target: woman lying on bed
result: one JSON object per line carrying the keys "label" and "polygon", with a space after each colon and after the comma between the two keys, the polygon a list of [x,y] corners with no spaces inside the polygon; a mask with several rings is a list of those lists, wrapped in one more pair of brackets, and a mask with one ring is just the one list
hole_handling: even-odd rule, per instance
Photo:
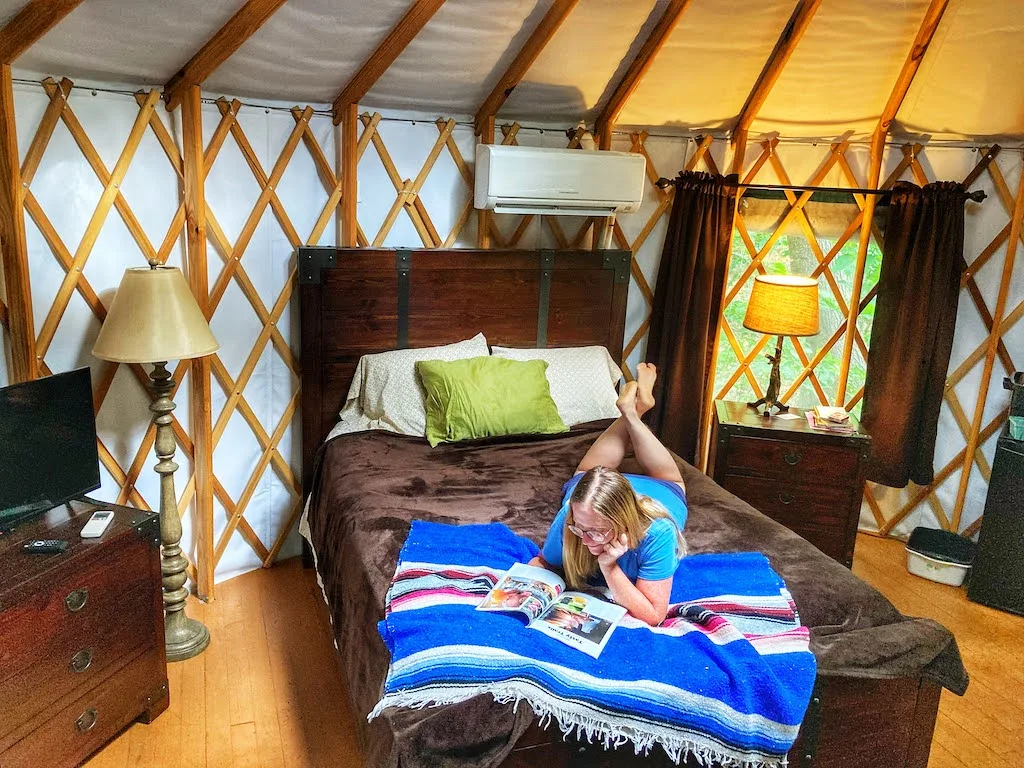
{"label": "woman lying on bed", "polygon": [[[653,365],[640,363],[636,381],[627,384],[617,402],[621,415],[593,444],[577,467],[576,474],[564,485],[562,505],[552,524],[540,554],[529,564],[564,573],[569,589],[578,589],[590,583],[606,583],[614,600],[636,618],[654,626],[666,617],[673,576],[686,548],[682,533],[687,513],[684,484],[680,473],[670,453],[639,418],[654,405],[653,388],[657,373]],[[616,471],[630,446],[645,475],[623,475]]]}

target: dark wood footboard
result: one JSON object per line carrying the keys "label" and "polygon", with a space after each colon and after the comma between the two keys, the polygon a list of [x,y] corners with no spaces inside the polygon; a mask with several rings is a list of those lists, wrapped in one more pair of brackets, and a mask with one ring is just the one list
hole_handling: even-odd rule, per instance
{"label": "dark wood footboard", "polygon": [[[942,689],[934,683],[920,679],[875,680],[847,678],[823,678],[817,688],[799,737],[789,755],[790,768],[926,768]],[[513,768],[661,768],[673,765],[662,753],[646,757],[636,757],[629,746],[610,752],[600,747],[563,741],[556,725],[544,730],[534,725],[524,736],[501,768]],[[692,759],[687,765],[698,765]]]}

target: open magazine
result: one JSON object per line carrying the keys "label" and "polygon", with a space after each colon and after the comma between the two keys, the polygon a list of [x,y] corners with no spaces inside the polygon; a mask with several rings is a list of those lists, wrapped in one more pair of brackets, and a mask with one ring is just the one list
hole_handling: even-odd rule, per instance
{"label": "open magazine", "polygon": [[538,630],[549,636],[597,658],[607,643],[616,625],[626,613],[626,609],[587,593],[565,591],[565,582],[555,574],[547,570],[520,563],[513,566],[496,584],[476,609],[486,611],[516,611],[527,615],[529,628]]}

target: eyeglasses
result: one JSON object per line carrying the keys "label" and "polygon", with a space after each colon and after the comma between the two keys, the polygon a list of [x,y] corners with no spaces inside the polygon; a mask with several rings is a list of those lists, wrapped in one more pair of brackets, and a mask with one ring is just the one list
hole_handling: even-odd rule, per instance
{"label": "eyeglasses", "polygon": [[588,530],[580,528],[575,525],[570,524],[568,527],[569,531],[581,539],[589,539],[596,544],[605,543],[611,534],[611,530],[605,530],[601,531],[595,530]]}

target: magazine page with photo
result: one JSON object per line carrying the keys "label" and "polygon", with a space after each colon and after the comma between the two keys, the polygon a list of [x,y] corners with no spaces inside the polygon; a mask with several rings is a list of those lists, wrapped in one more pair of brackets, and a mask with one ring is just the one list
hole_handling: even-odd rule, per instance
{"label": "magazine page with photo", "polygon": [[517,611],[525,614],[530,621],[540,616],[565,589],[565,582],[551,571],[519,563],[511,568],[494,586],[477,609],[484,611]]}
{"label": "magazine page with photo", "polygon": [[583,651],[596,659],[607,643],[615,627],[627,612],[625,608],[592,595],[578,592],[568,592],[563,594],[547,607],[529,626],[559,641]]}

